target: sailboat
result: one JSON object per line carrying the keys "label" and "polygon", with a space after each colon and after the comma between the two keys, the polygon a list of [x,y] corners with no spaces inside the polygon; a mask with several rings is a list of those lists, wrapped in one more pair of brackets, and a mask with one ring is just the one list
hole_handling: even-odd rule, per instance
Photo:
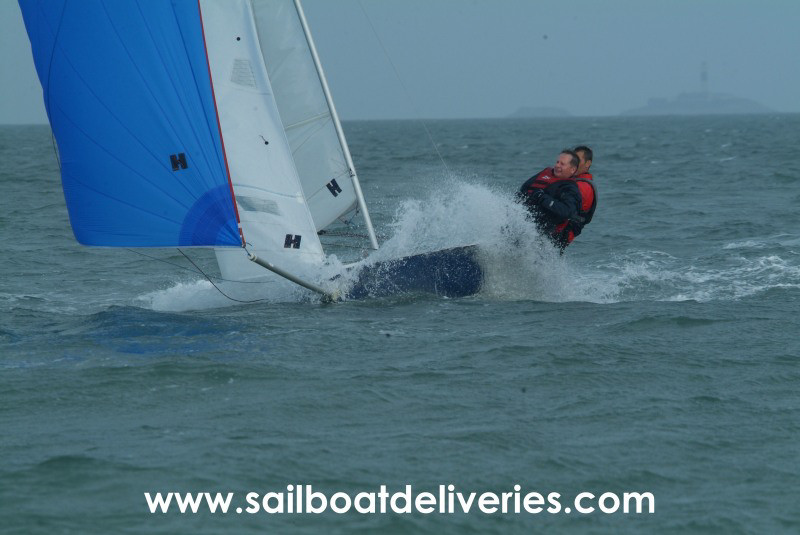
{"label": "sailboat", "polygon": [[[469,295],[479,291],[483,276],[474,246],[436,251],[383,262],[360,261],[336,276],[314,281],[327,258],[319,236],[330,226],[360,213],[371,249],[380,247],[342,128],[300,0],[19,0],[59,157],[63,187],[74,237],[83,245],[113,247],[213,247],[223,279],[247,282],[273,273],[320,294],[327,300],[387,295],[403,292],[430,292],[451,296]],[[350,280],[344,289],[337,288],[337,280]]]}

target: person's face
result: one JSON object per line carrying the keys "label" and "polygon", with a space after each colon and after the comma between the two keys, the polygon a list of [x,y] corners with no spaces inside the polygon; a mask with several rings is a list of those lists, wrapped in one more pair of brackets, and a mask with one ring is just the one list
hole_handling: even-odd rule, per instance
{"label": "person's face", "polygon": [[574,175],[577,169],[571,162],[571,156],[567,154],[560,154],[554,167],[554,173],[557,178],[568,178]]}
{"label": "person's face", "polygon": [[586,153],[583,151],[578,151],[577,154],[579,158],[579,165],[577,169],[578,174],[588,173],[591,166],[591,160],[585,160]]}

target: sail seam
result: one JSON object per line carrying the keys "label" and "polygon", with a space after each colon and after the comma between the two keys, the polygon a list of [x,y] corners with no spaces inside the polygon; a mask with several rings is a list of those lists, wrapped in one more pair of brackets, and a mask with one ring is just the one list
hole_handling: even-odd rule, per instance
{"label": "sail seam", "polygon": [[285,130],[287,131],[303,126],[307,125],[322,119],[326,119],[332,117],[329,111],[323,112],[317,115],[295,123],[285,126]]}

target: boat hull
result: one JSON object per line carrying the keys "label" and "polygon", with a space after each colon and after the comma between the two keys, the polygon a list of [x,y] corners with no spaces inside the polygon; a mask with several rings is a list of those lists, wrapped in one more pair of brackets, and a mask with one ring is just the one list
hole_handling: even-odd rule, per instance
{"label": "boat hull", "polygon": [[483,271],[478,261],[477,246],[471,245],[404,257],[387,261],[378,262],[362,267],[355,282],[345,294],[348,300],[400,295],[425,293],[449,297],[462,297],[476,294],[480,289],[483,282]]}

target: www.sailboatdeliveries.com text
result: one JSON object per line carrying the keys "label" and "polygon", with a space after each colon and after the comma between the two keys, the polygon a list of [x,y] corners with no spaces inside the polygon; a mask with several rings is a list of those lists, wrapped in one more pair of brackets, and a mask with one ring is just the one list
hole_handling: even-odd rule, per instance
{"label": "www.sailboatdeliveries.com text", "polygon": [[545,494],[534,492],[523,492],[520,485],[514,485],[511,492],[461,492],[451,485],[439,485],[437,492],[414,492],[411,485],[392,493],[382,484],[379,491],[366,491],[353,494],[342,492],[327,493],[313,489],[312,485],[287,485],[286,490],[266,493],[249,492],[245,494],[214,492],[181,493],[175,492],[144,493],[148,509],[152,514],[175,512],[185,513],[288,514],[320,514],[330,511],[339,514],[353,513],[364,514],[451,514],[460,513],[499,514],[589,514],[596,513],[653,514],[655,510],[655,497],[649,492],[600,493],[580,492],[572,499],[566,498],[556,491]]}

